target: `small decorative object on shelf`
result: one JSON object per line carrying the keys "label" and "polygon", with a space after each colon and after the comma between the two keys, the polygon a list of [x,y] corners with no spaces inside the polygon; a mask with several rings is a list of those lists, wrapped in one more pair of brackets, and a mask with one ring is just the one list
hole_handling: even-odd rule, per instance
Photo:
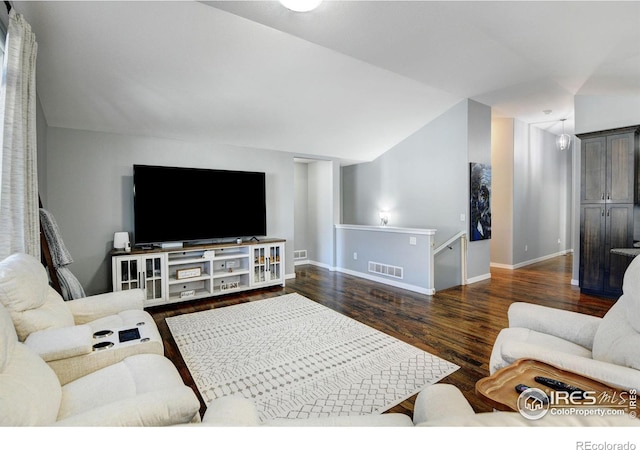
{"label": "small decorative object on shelf", "polygon": [[220,290],[223,291],[231,290],[239,288],[239,282],[237,281],[233,281],[235,282],[224,283],[220,284]]}
{"label": "small decorative object on shelf", "polygon": [[180,269],[176,270],[176,278],[179,280],[201,276],[201,268],[199,267],[191,267],[193,268],[188,268]]}
{"label": "small decorative object on shelf", "polygon": [[180,293],[180,297],[181,299],[193,297],[195,296],[195,290],[191,289],[193,290],[187,290],[183,291]]}

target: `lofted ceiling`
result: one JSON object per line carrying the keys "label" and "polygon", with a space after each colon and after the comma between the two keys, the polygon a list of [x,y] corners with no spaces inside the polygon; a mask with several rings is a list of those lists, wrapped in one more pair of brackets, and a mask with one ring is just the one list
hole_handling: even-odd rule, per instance
{"label": "lofted ceiling", "polygon": [[567,132],[573,131],[573,100],[575,95],[640,95],[640,1],[585,1],[528,2],[520,1],[325,1],[311,13],[293,13],[274,1],[114,1],[43,1],[12,2],[30,23],[38,41],[37,90],[48,126],[185,140],[201,140],[252,148],[287,151],[302,157],[335,158],[347,162],[372,160],[466,97],[492,107],[493,116],[510,117],[560,133],[563,118]]}

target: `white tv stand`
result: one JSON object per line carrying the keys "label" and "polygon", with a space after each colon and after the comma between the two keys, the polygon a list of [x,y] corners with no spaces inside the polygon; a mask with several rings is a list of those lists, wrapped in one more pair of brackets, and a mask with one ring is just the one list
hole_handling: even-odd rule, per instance
{"label": "white tv stand", "polygon": [[112,278],[114,291],[142,288],[145,292],[145,307],[156,306],[211,297],[228,293],[277,285],[285,286],[285,239],[264,239],[256,242],[252,241],[199,245],[186,245],[181,248],[172,248],[134,249],[130,252],[120,251],[112,251]]}

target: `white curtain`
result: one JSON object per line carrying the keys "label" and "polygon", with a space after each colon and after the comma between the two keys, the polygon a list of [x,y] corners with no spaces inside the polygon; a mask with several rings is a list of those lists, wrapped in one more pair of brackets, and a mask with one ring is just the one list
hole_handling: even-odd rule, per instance
{"label": "white curtain", "polygon": [[2,74],[2,84],[0,94],[0,137],[1,141],[0,156],[0,260],[16,252],[28,253],[40,259],[39,203],[37,177],[36,108],[35,65],[37,50],[37,42],[29,24],[13,8],[10,12]]}

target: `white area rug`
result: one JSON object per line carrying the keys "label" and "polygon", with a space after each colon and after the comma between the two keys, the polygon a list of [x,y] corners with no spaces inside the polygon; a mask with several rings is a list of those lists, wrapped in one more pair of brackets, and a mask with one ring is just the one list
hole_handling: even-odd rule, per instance
{"label": "white area rug", "polygon": [[434,383],[457,370],[458,366],[376,330],[297,294],[289,294],[279,297],[178,316],[166,319],[171,332],[205,402],[227,395],[241,395],[254,401],[262,421],[274,418],[309,418],[346,415],[379,414],[417,393],[424,387]]}

